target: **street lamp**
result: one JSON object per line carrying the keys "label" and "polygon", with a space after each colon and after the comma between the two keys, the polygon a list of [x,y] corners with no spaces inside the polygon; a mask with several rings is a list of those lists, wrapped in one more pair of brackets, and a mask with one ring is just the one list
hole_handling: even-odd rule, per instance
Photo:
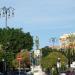
{"label": "street lamp", "polygon": [[8,73],[7,72],[7,51],[9,44],[9,42],[7,42],[6,45],[3,45],[4,47],[3,46],[4,50],[3,48],[4,52],[4,58],[2,60],[3,62],[4,74]]}
{"label": "street lamp", "polygon": [[14,15],[14,8],[11,7],[7,8],[4,6],[4,7],[0,9],[0,17],[3,16],[1,17],[5,17],[5,23],[6,29],[8,27],[7,24],[7,19],[12,16]]}
{"label": "street lamp", "polygon": [[60,73],[60,69],[61,65],[60,58],[57,59],[57,66],[59,75]]}
{"label": "street lamp", "polygon": [[54,48],[54,45],[56,41],[56,38],[55,37],[51,37],[49,40],[49,42],[52,42],[52,48]]}
{"label": "street lamp", "polygon": [[2,59],[3,65],[3,73],[7,72],[6,71],[6,64],[4,58]]}

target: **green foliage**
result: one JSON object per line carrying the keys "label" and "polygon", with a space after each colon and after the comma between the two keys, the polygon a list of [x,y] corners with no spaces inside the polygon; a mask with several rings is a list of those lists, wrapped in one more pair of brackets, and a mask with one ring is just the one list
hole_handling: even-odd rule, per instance
{"label": "green foliage", "polygon": [[14,53],[10,52],[6,52],[4,55],[4,58],[8,66],[8,67],[12,67],[12,60],[14,60]]}
{"label": "green foliage", "polygon": [[0,50],[0,60],[1,62],[4,56],[4,54],[3,50]]}
{"label": "green foliage", "polygon": [[52,73],[52,75],[58,75],[58,73],[55,67]]}
{"label": "green foliage", "polygon": [[[13,66],[12,61],[15,62],[16,64],[15,60],[16,62],[15,57],[18,52],[20,52],[20,50],[24,49],[31,50],[33,46],[33,38],[28,31],[27,33],[23,32],[21,28],[20,29],[8,28],[10,27],[6,28],[2,28],[4,29],[0,28],[0,60],[1,62],[3,58],[7,63],[8,68],[9,67]],[[13,61],[13,60],[14,60],[15,61]]]}
{"label": "green foliage", "polygon": [[15,59],[13,60],[12,61],[12,67],[17,68],[18,68],[19,64],[17,60]]}
{"label": "green foliage", "polygon": [[52,52],[47,56],[42,58],[41,63],[41,64],[43,68],[47,68],[50,67],[50,68],[54,66],[55,64],[56,66],[57,61],[58,57],[59,59],[60,57],[62,66],[63,64],[67,64],[68,62],[68,60],[62,53],[58,52]]}
{"label": "green foliage", "polygon": [[[29,51],[25,50],[25,51],[20,52],[15,56],[17,57],[19,53],[20,53],[20,54],[22,58],[21,62],[21,66],[22,68],[25,67],[30,66],[30,55]],[[17,58],[13,60],[12,63],[13,67],[18,68],[19,64],[18,60],[17,59]]]}
{"label": "green foliage", "polygon": [[61,69],[63,72],[66,71],[67,67],[66,67],[64,62],[61,66]]}
{"label": "green foliage", "polygon": [[42,51],[42,57],[44,57],[48,55],[49,55],[49,53],[53,50],[47,46],[41,49]]}
{"label": "green foliage", "polygon": [[75,34],[72,33],[71,32],[67,38],[67,40],[69,44],[75,42]]}
{"label": "green foliage", "polygon": [[3,28],[2,30],[0,27],[0,44],[4,45],[3,46],[3,49],[7,51],[12,50],[12,52],[16,53],[20,51],[18,50],[25,49],[31,50],[33,46],[33,39],[29,32],[25,33],[22,31],[22,29],[6,28]]}
{"label": "green foliage", "polygon": [[71,57],[73,62],[74,60],[75,62],[75,53],[73,49],[73,53]]}

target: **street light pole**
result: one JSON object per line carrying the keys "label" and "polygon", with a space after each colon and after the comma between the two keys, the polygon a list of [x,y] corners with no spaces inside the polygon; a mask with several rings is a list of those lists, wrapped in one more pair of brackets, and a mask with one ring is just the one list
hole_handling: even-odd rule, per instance
{"label": "street light pole", "polygon": [[8,27],[7,24],[7,19],[12,16],[14,15],[14,8],[11,7],[7,8],[4,6],[4,7],[0,9],[0,16],[5,17],[5,23],[6,29]]}
{"label": "street light pole", "polygon": [[5,71],[5,61],[3,57],[2,61],[3,65],[3,74]]}

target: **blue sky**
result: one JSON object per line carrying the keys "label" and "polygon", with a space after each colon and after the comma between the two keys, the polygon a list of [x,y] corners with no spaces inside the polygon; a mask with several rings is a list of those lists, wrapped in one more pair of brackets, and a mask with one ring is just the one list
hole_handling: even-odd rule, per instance
{"label": "blue sky", "polygon": [[[65,33],[75,32],[75,0],[0,0],[0,8],[4,7],[2,6],[10,7],[10,6],[14,8],[15,8],[15,16],[10,18],[9,20],[8,18],[8,26],[11,27],[19,28],[23,28],[23,31],[26,32],[30,32],[33,37],[34,35],[34,38],[37,34],[39,36],[40,40],[40,47],[43,47],[47,45],[50,45],[49,41],[48,43],[49,39],[49,38],[54,37],[59,38],[60,36],[61,35]],[[4,18],[0,18],[0,27],[5,27],[5,20]]]}

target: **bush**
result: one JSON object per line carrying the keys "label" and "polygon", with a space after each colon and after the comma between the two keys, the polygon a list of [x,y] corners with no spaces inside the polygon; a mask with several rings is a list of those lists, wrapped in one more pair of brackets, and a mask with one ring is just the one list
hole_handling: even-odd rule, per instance
{"label": "bush", "polygon": [[[60,59],[60,63],[63,64],[61,65],[69,63],[68,62],[68,60],[62,53],[58,52],[52,52],[47,56],[42,58],[41,63],[42,68],[46,68],[47,70],[48,67],[52,68],[53,66],[57,64],[57,60],[60,56],[61,61]],[[63,63],[63,62],[64,62],[65,63]]]}

